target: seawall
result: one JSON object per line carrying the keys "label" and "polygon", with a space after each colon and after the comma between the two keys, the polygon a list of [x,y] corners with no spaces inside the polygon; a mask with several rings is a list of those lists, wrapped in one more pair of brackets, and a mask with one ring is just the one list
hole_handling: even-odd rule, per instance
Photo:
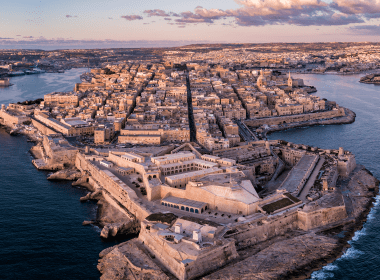
{"label": "seawall", "polygon": [[113,180],[108,174],[91,163],[87,160],[85,158],[82,154],[78,153],[75,161],[75,165],[79,170],[84,171],[89,173],[92,179],[99,187],[103,189],[105,193],[112,197],[116,202],[117,200],[119,206],[139,221],[143,220],[153,212],[144,207],[140,198],[138,198],[134,190],[133,190],[119,180],[120,182]]}
{"label": "seawall", "polygon": [[286,123],[281,125],[275,125],[265,130],[263,135],[265,139],[267,134],[269,134],[273,132],[286,130],[288,129],[305,127],[309,126],[326,125],[330,125],[349,124],[354,122],[356,117],[356,114],[352,111],[346,108],[344,108],[345,114],[345,116],[337,117],[329,119],[318,119],[306,121],[290,123]]}

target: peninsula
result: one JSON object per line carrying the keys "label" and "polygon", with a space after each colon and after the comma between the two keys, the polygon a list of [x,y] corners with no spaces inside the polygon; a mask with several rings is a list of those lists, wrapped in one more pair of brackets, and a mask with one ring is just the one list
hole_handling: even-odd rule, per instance
{"label": "peninsula", "polygon": [[367,75],[361,78],[360,81],[361,83],[365,83],[370,84],[380,85],[380,74],[370,74],[368,75]]}
{"label": "peninsula", "polygon": [[[37,169],[54,171],[49,180],[74,180],[73,185],[85,186],[90,192],[80,201],[97,200],[99,204],[97,221],[83,221],[84,225],[94,223],[102,228],[101,237],[106,239],[133,233],[138,237],[100,252],[98,268],[102,275],[100,279],[259,279],[308,278],[312,271],[334,260],[341,255],[355,231],[361,228],[377,194],[379,182],[365,167],[356,164],[355,154],[342,148],[327,149],[266,138],[267,133],[293,127],[327,124],[347,124],[355,121],[355,113],[331,101],[313,95],[316,89],[293,77],[290,72],[271,69],[242,69],[233,65],[201,62],[193,56],[186,62],[173,61],[173,53],[168,51],[164,59],[120,61],[116,63],[104,63],[81,76],[83,82],[73,85],[73,92],[55,92],[45,95],[43,99],[0,106],[0,121],[11,133],[28,135],[36,144],[30,151],[34,157],[33,164]],[[226,49],[226,57],[231,53]]]}

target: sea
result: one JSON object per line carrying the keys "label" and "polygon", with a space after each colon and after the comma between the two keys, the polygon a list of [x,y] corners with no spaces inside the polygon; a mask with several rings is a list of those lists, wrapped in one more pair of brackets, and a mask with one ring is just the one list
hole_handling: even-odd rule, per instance
{"label": "sea", "polygon": [[[36,171],[31,162],[32,158],[28,152],[32,145],[24,136],[9,136],[4,130],[0,129],[0,264],[0,279],[99,279],[100,275],[96,268],[99,251],[114,245],[118,241],[104,242],[99,237],[100,229],[94,226],[82,226],[82,221],[96,219],[96,204],[92,202],[80,203],[79,198],[87,193],[85,189],[72,187],[70,182],[53,182],[46,180],[48,172]],[[353,124],[309,127],[288,130],[270,134],[269,139],[283,139],[288,141],[326,148],[337,148],[341,147],[354,153],[358,164],[365,165],[376,177],[380,178],[379,138],[380,132],[380,87],[372,85],[362,84],[358,82],[362,75],[323,75],[311,74],[297,75],[292,76],[304,79],[305,84],[315,86],[318,91],[316,95],[336,102],[340,105],[351,109],[357,114],[356,120]],[[311,279],[380,279],[380,198],[378,196],[362,230],[356,232],[350,243],[351,247],[346,250],[342,257],[312,274]],[[56,91],[71,91],[75,83],[80,82],[79,75],[87,69],[73,69],[61,74],[46,73],[11,78],[12,87],[0,89],[0,104],[42,98],[44,94]]]}
{"label": "sea", "polygon": [[[117,241],[109,242],[103,242],[100,237],[100,229],[94,226],[82,226],[82,221],[95,219],[97,210],[95,202],[80,203],[79,198],[87,193],[85,189],[71,186],[71,182],[62,181],[54,182],[46,180],[48,172],[37,171],[31,163],[32,158],[28,151],[32,146],[24,136],[10,136],[4,129],[0,129],[0,279],[99,279],[100,275],[97,269],[98,255],[103,249],[115,245]],[[43,98],[44,94],[56,91],[73,91],[74,84],[80,81],[79,76],[87,69],[73,69],[62,73],[47,73],[36,75],[29,75],[11,78],[12,87],[6,88],[0,88],[0,104]]]}

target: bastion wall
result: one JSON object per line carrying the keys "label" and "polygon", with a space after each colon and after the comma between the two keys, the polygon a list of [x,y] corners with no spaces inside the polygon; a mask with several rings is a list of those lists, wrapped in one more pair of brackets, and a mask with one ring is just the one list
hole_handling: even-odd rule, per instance
{"label": "bastion wall", "polygon": [[309,230],[318,227],[322,226],[345,219],[347,216],[347,214],[345,206],[340,206],[336,207],[326,208],[307,213],[302,211],[298,211],[298,219],[299,223],[298,224],[300,229],[305,230]]}
{"label": "bastion wall", "polygon": [[270,125],[275,125],[299,122],[308,121],[313,120],[328,119],[345,116],[344,108],[340,108],[337,110],[333,110],[322,112],[313,113],[296,115],[278,117],[274,117],[255,119],[250,119],[243,122],[248,126],[255,127],[261,126],[265,124]]}
{"label": "bastion wall", "polygon": [[345,206],[337,206],[339,207],[324,208],[309,212],[305,212],[301,210],[293,209],[279,216],[275,219],[271,218],[268,219],[264,218],[257,222],[257,225],[253,224],[254,225],[245,224],[234,227],[231,234],[226,234],[225,236],[236,240],[237,248],[243,248],[247,246],[253,245],[279,235],[282,235],[289,231],[298,230],[300,229],[305,231],[322,226],[345,219],[347,215]]}
{"label": "bastion wall", "polygon": [[[229,261],[237,256],[234,240],[225,240],[224,244],[221,242],[215,246],[205,248],[201,248],[199,254],[196,256],[189,256],[173,248],[163,239],[148,233],[146,227],[142,226],[141,232],[138,239],[142,240],[147,247],[175,276],[181,280],[192,279],[214,269],[221,267]],[[193,261],[187,264],[177,261],[181,259],[192,259]],[[186,242],[185,240],[180,242]]]}
{"label": "bastion wall", "polygon": [[0,111],[0,118],[2,118],[4,123],[4,125],[11,126],[17,124],[21,124],[26,121],[30,121],[30,117],[22,115],[13,115],[5,111],[1,110]]}
{"label": "bastion wall", "polygon": [[149,210],[144,207],[134,191],[125,185],[123,189],[118,183],[113,180],[104,172],[94,165],[89,162],[85,158],[82,154],[78,153],[75,162],[75,166],[80,170],[89,172],[94,181],[106,191],[124,207],[140,221],[144,220],[148,215],[152,214]]}
{"label": "bastion wall", "polygon": [[57,132],[56,132],[40,122],[35,119],[31,119],[33,126],[39,130],[42,134],[46,135],[57,134]]}

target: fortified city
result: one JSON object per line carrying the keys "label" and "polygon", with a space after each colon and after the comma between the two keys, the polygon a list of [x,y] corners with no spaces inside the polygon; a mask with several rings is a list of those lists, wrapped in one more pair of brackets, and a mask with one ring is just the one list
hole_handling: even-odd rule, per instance
{"label": "fortified city", "polygon": [[[315,125],[348,124],[355,122],[355,113],[331,100],[320,98],[314,94],[318,89],[293,76],[293,72],[346,74],[377,70],[379,66],[378,44],[338,45],[322,52],[317,45],[281,45],[271,46],[275,51],[267,52],[265,45],[231,45],[194,45],[157,51],[153,49],[126,55],[129,50],[113,49],[99,61],[75,57],[75,61],[59,60],[68,53],[52,52],[42,58],[37,53],[39,66],[44,71],[56,72],[75,67],[92,66],[70,92],[52,92],[37,100],[1,105],[0,122],[13,135],[26,134],[35,144],[30,151],[35,169],[52,171],[48,180],[73,180],[73,185],[87,188],[90,192],[80,201],[95,200],[98,204],[98,218],[93,221],[84,221],[83,225],[95,224],[101,228],[100,238],[106,239],[135,234],[134,238],[100,252],[98,267],[103,279],[307,279],[314,270],[340,257],[356,230],[362,227],[378,192],[379,181],[363,166],[356,164],[354,152],[343,149],[327,149],[279,140],[267,140],[270,132]],[[3,62],[3,77],[26,68],[33,68],[37,61],[26,58],[33,50]],[[360,82],[376,82],[379,75],[371,74]],[[9,79],[2,78],[0,85],[9,86]],[[87,52],[76,50],[81,56]]]}

